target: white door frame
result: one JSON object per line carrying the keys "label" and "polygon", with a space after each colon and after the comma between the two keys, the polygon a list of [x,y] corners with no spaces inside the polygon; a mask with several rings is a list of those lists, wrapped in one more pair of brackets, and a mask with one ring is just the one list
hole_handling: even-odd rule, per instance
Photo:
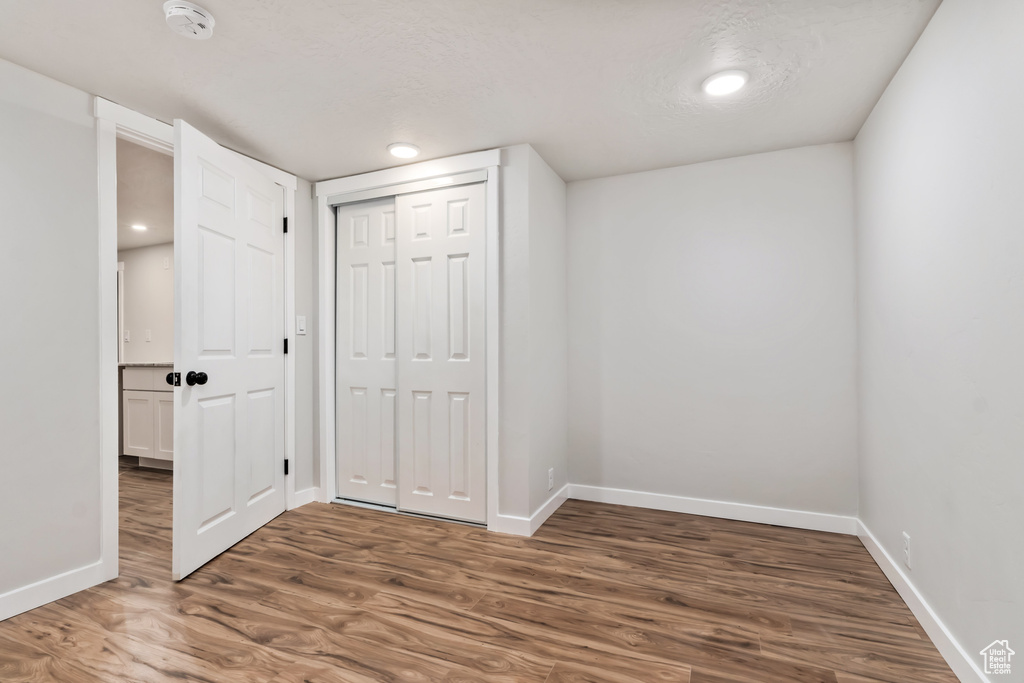
{"label": "white door frame", "polygon": [[[96,96],[94,100],[98,150],[99,262],[100,364],[99,391],[101,479],[101,550],[102,582],[118,577],[118,419],[117,372],[119,343],[109,331],[117,329],[117,273],[113,266],[117,261],[117,205],[116,142],[118,137],[165,154],[174,155],[174,131],[173,126]],[[285,237],[285,333],[295,349],[295,279],[294,254],[296,177],[251,158],[239,155],[267,174],[284,190],[284,214],[291,227]],[[289,353],[285,359],[285,456],[292,464],[285,481],[286,509],[295,508],[295,353]]]}
{"label": "white door frame", "polygon": [[359,175],[319,182],[315,186],[317,204],[319,317],[318,352],[319,396],[319,489],[321,502],[332,502],[336,497],[335,467],[336,429],[335,398],[335,331],[336,231],[333,212],[328,205],[329,195],[358,192],[480,170],[486,171],[486,228],[487,232],[486,259],[486,401],[487,528],[493,529],[498,522],[499,474],[499,321],[500,307],[499,288],[500,276],[499,224],[500,220],[499,171],[501,163],[501,149],[494,149],[397,167]]}

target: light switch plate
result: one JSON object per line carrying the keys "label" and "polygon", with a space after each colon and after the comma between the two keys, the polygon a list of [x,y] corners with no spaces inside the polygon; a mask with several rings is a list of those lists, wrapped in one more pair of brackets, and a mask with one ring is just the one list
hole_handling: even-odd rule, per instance
{"label": "light switch plate", "polygon": [[306,335],[306,316],[296,316],[296,335]]}

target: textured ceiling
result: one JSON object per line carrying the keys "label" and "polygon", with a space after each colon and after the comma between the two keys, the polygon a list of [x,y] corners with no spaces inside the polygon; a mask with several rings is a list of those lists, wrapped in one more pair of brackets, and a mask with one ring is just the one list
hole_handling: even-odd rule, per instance
{"label": "textured ceiling", "polygon": [[[118,139],[117,144],[117,182],[118,250],[128,249],[171,242],[174,236],[173,177],[173,157]],[[141,224],[147,226],[147,231],[136,231],[130,227],[134,224]]]}
{"label": "textured ceiling", "polygon": [[[173,34],[163,21],[162,0],[17,0],[5,3],[0,32],[1,57],[165,121],[182,117],[228,146],[314,181],[395,165],[384,146],[395,140],[418,143],[425,159],[528,141],[567,180],[604,176],[803,145],[852,139],[938,5],[937,0],[430,0],[201,0],[217,21],[214,39],[200,43]],[[706,75],[725,68],[744,68],[753,74],[749,87],[737,96],[710,102],[698,89]]]}

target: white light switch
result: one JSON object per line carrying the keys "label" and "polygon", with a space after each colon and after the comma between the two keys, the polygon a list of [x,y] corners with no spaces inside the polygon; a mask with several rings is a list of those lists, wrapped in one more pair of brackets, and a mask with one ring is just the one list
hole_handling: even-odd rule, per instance
{"label": "white light switch", "polygon": [[170,266],[170,261],[169,257],[164,257],[163,260],[163,269],[165,270],[169,270]]}
{"label": "white light switch", "polygon": [[130,331],[126,329],[125,329],[123,333],[123,341],[127,343],[130,343]]}
{"label": "white light switch", "polygon": [[306,335],[306,316],[296,316],[296,335]]}
{"label": "white light switch", "polygon": [[152,340],[152,333],[150,329],[146,329],[145,332],[145,341],[147,342],[151,342]]}

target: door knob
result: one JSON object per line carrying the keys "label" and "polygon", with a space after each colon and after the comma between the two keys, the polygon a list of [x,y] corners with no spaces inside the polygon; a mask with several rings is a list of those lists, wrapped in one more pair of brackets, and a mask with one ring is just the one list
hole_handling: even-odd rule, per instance
{"label": "door knob", "polygon": [[202,385],[206,384],[208,380],[208,375],[204,372],[189,371],[186,376],[186,382],[189,386],[193,386],[197,384]]}

